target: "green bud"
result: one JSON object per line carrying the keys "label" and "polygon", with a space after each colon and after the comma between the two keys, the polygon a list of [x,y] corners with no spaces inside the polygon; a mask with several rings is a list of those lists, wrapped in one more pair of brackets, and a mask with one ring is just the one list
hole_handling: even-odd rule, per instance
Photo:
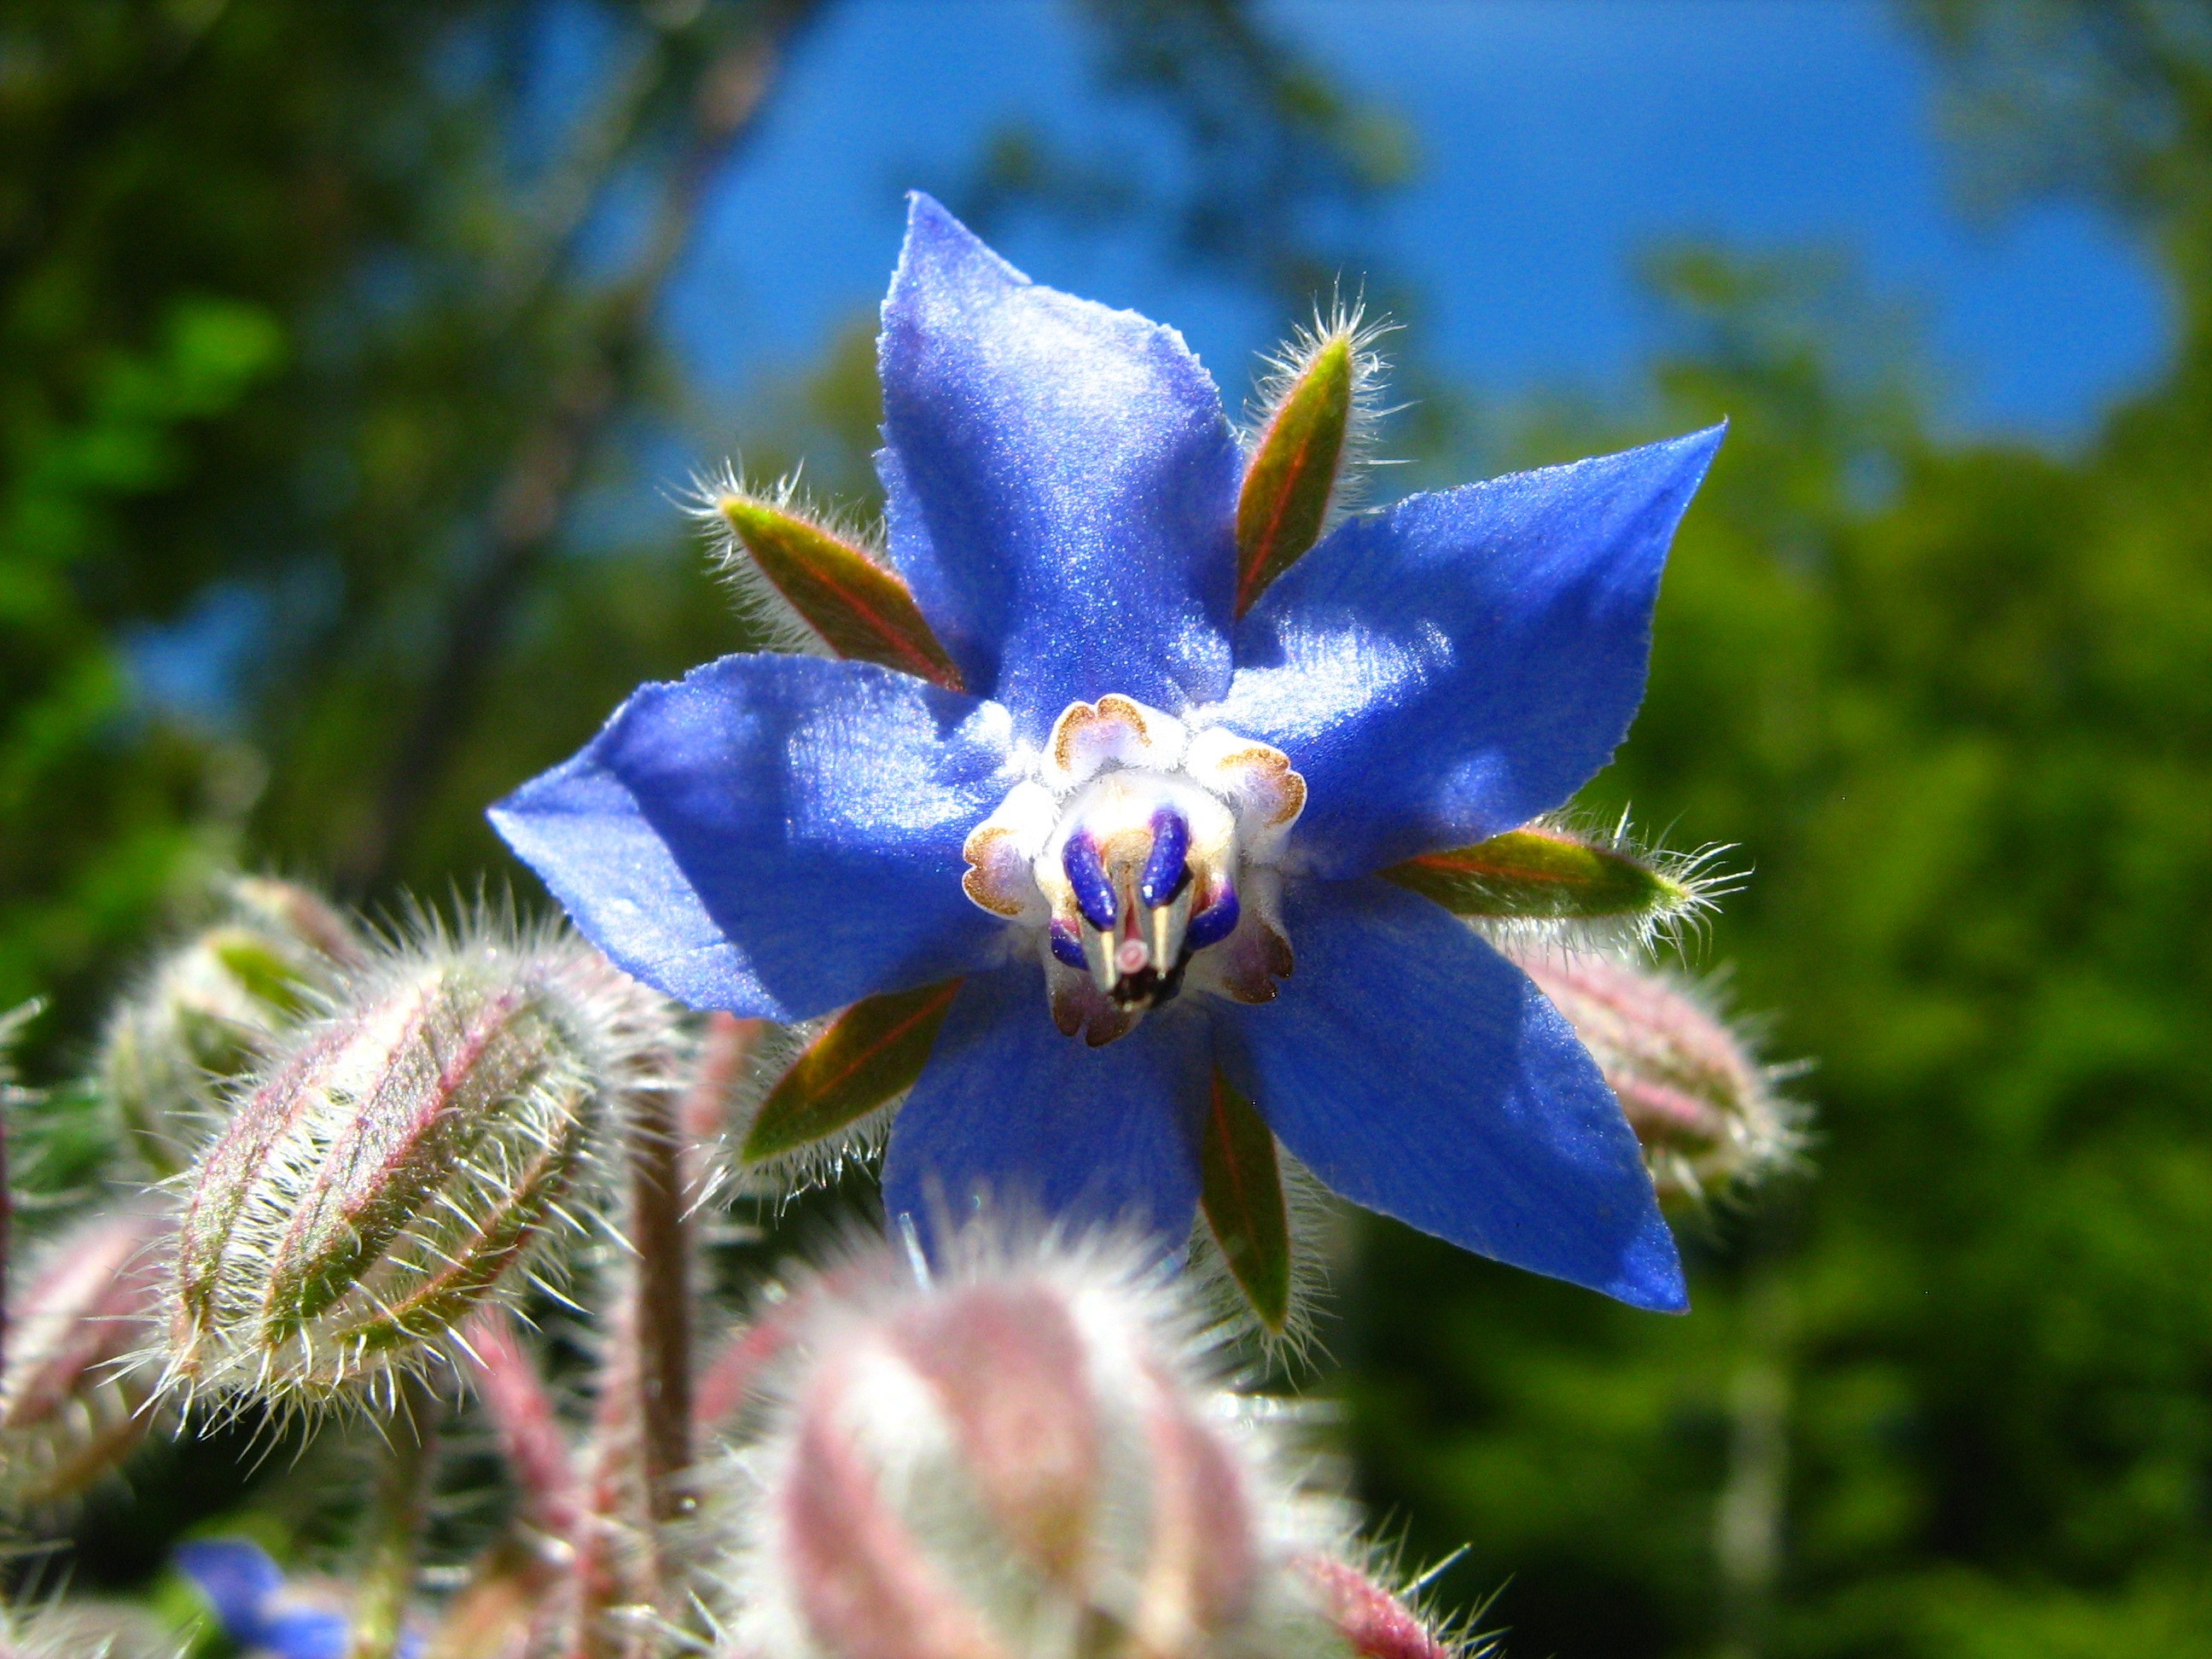
{"label": "green bud", "polygon": [[362,946],[339,913],[302,886],[264,878],[242,878],[228,883],[218,919],[155,962],[137,990],[121,1002],[105,1035],[97,1067],[101,1094],[120,1119],[126,1141],[156,1175],[180,1170],[220,1120],[225,1086],[258,1063],[282,1034],[328,994],[340,971],[361,959]]}
{"label": "green bud", "polygon": [[964,689],[962,675],[918,607],[904,581],[849,537],[795,507],[788,489],[767,500],[732,485],[711,495],[711,507],[725,533],[722,562],[744,592],[775,613],[788,613],[816,640],[837,656],[879,664],[956,690]]}
{"label": "green bud", "polygon": [[167,1316],[169,1387],[314,1398],[421,1363],[448,1344],[468,1311],[514,1281],[549,1231],[566,1218],[561,1206],[604,1113],[630,1091],[666,1086],[677,1046],[676,1010],[566,936],[518,943],[482,929],[464,939],[387,947],[351,975],[332,1014],[297,1031],[268,1060],[191,1174]]}

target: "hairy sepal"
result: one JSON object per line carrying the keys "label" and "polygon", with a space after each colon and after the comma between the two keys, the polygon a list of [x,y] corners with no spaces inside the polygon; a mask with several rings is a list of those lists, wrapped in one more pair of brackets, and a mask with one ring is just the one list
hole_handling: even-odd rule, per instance
{"label": "hairy sepal", "polygon": [[1358,308],[1340,307],[1294,339],[1275,360],[1266,388],[1266,407],[1249,448],[1236,519],[1238,562],[1235,608],[1241,617],[1274,580],[1314,546],[1345,506],[1376,415],[1374,395],[1381,365],[1372,344],[1384,328],[1364,325]]}
{"label": "hairy sepal", "polygon": [[1381,875],[1460,915],[1510,933],[1514,931],[1642,940],[1674,934],[1710,911],[1728,879],[1710,874],[1708,867],[1721,848],[1677,857],[1637,847],[1623,828],[1610,836],[1590,836],[1553,823],[1539,822],[1466,847],[1420,854],[1384,868]]}
{"label": "hairy sepal", "polygon": [[721,552],[725,568],[743,586],[757,578],[821,645],[834,655],[883,665],[955,690],[963,690],[962,676],[914,600],[905,583],[853,538],[796,505],[789,488],[763,497],[730,484],[705,492],[723,537]]}
{"label": "hairy sepal", "polygon": [[925,1066],[962,980],[953,979],[912,990],[870,997],[844,1011],[799,1055],[763,1099],[745,1135],[740,1155],[750,1164],[781,1158],[841,1132],[909,1089]]}
{"label": "hairy sepal", "polygon": [[1255,1318],[1268,1333],[1279,1338],[1289,1327],[1292,1285],[1292,1246],[1288,1210],[1273,1134],[1255,1108],[1217,1071],[1214,1075],[1202,1155],[1202,1212],[1230,1273]]}

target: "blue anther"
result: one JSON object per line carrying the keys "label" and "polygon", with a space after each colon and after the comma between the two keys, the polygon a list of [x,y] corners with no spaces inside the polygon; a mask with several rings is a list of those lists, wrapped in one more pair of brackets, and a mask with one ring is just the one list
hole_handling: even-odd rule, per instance
{"label": "blue anther", "polygon": [[1173,898],[1187,875],[1186,863],[1190,836],[1186,819],[1170,809],[1162,808],[1152,815],[1153,843],[1139,882],[1139,895],[1146,906],[1155,908],[1165,905]]}
{"label": "blue anther", "polygon": [[1051,923],[1048,933],[1051,951],[1055,958],[1073,968],[1085,969],[1088,964],[1079,937],[1073,925],[1056,920]]}
{"label": "blue anther", "polygon": [[1191,917],[1186,930],[1183,941],[1185,949],[1194,952],[1220,942],[1236,930],[1241,913],[1239,901],[1234,887],[1224,888],[1217,902]]}
{"label": "blue anther", "polygon": [[1088,835],[1079,830],[1067,837],[1061,861],[1080,911],[1093,927],[1103,933],[1114,930],[1118,916],[1118,904],[1097,847]]}

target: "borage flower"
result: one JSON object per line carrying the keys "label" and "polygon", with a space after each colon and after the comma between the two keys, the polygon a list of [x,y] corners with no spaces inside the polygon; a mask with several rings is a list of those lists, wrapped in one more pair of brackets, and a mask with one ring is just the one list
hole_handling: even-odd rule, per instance
{"label": "borage flower", "polygon": [[[334,1585],[291,1583],[259,1545],[241,1538],[187,1541],[175,1550],[175,1564],[206,1600],[225,1638],[248,1659],[344,1659],[350,1648],[349,1623]],[[398,1659],[420,1659],[425,1649],[420,1633],[410,1630],[399,1639]]]}
{"label": "borage flower", "polygon": [[[1718,444],[1719,430],[1405,501],[1322,532],[1364,368],[1356,335],[1323,331],[1289,378],[1248,459],[1206,374],[1175,331],[1030,283],[928,198],[916,195],[881,335],[888,562],[790,506],[732,489],[716,504],[764,592],[847,660],[740,653],[634,694],[586,750],[494,808],[494,822],[598,945],[630,972],[693,1006],[799,1023],[848,1007],[768,1098],[745,1150],[763,1158],[842,1128],[911,1082],[889,1134],[885,1205],[928,1230],[981,1195],[1187,1237],[1200,1202],[1261,1314],[1279,1323],[1286,1279],[1276,1141],[1339,1194],[1478,1252],[1656,1309],[1684,1306],[1680,1267],[1631,1132],[1590,1057],[1532,981],[1441,904],[1474,848],[1558,807],[1610,757],[1641,698],[1658,576],[1674,529]],[[1598,851],[1524,834],[1543,868]]]}

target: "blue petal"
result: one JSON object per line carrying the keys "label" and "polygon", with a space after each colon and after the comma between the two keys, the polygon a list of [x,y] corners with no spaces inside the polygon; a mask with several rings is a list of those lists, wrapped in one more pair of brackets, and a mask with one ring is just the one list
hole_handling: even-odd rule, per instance
{"label": "blue petal", "polygon": [[1320,873],[1336,878],[1364,873],[1413,854],[1484,840],[1559,805],[1611,757],[1642,698],[1659,576],[1673,534],[1722,437],[1720,427],[1625,453],[1409,499],[1387,512],[1351,519],[1274,584],[1243,623],[1237,639],[1239,670],[1220,723],[1282,749],[1308,781],[1310,798],[1297,834]]}
{"label": "blue petal", "polygon": [[283,1589],[283,1575],[274,1561],[258,1545],[245,1540],[209,1540],[185,1542],[175,1548],[173,1558],[178,1569],[191,1579],[208,1601],[226,1636],[240,1646],[251,1647],[262,1644],[266,1628],[265,1607]]}
{"label": "blue petal", "polygon": [[1589,1286],[1640,1307],[1677,1312],[1687,1305],[1677,1251],[1620,1109],[1569,1025],[1526,976],[1437,906],[1378,879],[1297,884],[1286,895],[1286,922],[1297,963],[1274,1003],[1257,1007],[1216,1004],[1224,1067],[1251,1095],[1284,1144],[1328,1187],[1357,1202],[1498,1261]]}
{"label": "blue petal", "polygon": [[[256,1656],[265,1654],[271,1659],[345,1659],[349,1647],[349,1623],[343,1613],[326,1607],[299,1607],[283,1611],[271,1618],[250,1650]],[[400,1652],[408,1653],[410,1644],[403,1638]]]}
{"label": "blue petal", "polygon": [[912,196],[907,240],[883,311],[881,351],[886,451],[878,459],[886,488],[890,554],[972,690],[1007,705],[1021,737],[1039,741],[1067,702],[1119,691],[1171,712],[1220,698],[1230,682],[1228,631],[1235,563],[1233,520],[1241,459],[1213,382],[1174,330],[1030,283],[926,195]]}
{"label": "blue petal", "polygon": [[1188,1005],[1170,1005],[1151,1014],[1131,1033],[1099,1048],[1060,1034],[1050,1018],[1042,971],[1023,962],[968,981],[952,1006],[929,1062],[895,1121],[883,1176],[885,1210],[928,1228],[957,1224],[975,1206],[1084,1224],[1125,1224],[1158,1237],[1165,1249],[1185,1244],[1198,1200],[1201,1130],[1210,1082],[1210,1035],[1205,1018]]}
{"label": "blue petal", "polygon": [[696,670],[679,684],[641,686],[584,750],[494,807],[491,820],[513,848],[538,872],[586,934],[624,969],[688,1004],[787,1021],[811,1017],[873,993],[944,979],[977,963],[1004,931],[962,892],[962,842],[1012,785],[1001,773],[1006,735],[1003,710],[871,665],[797,657],[731,656]]}

